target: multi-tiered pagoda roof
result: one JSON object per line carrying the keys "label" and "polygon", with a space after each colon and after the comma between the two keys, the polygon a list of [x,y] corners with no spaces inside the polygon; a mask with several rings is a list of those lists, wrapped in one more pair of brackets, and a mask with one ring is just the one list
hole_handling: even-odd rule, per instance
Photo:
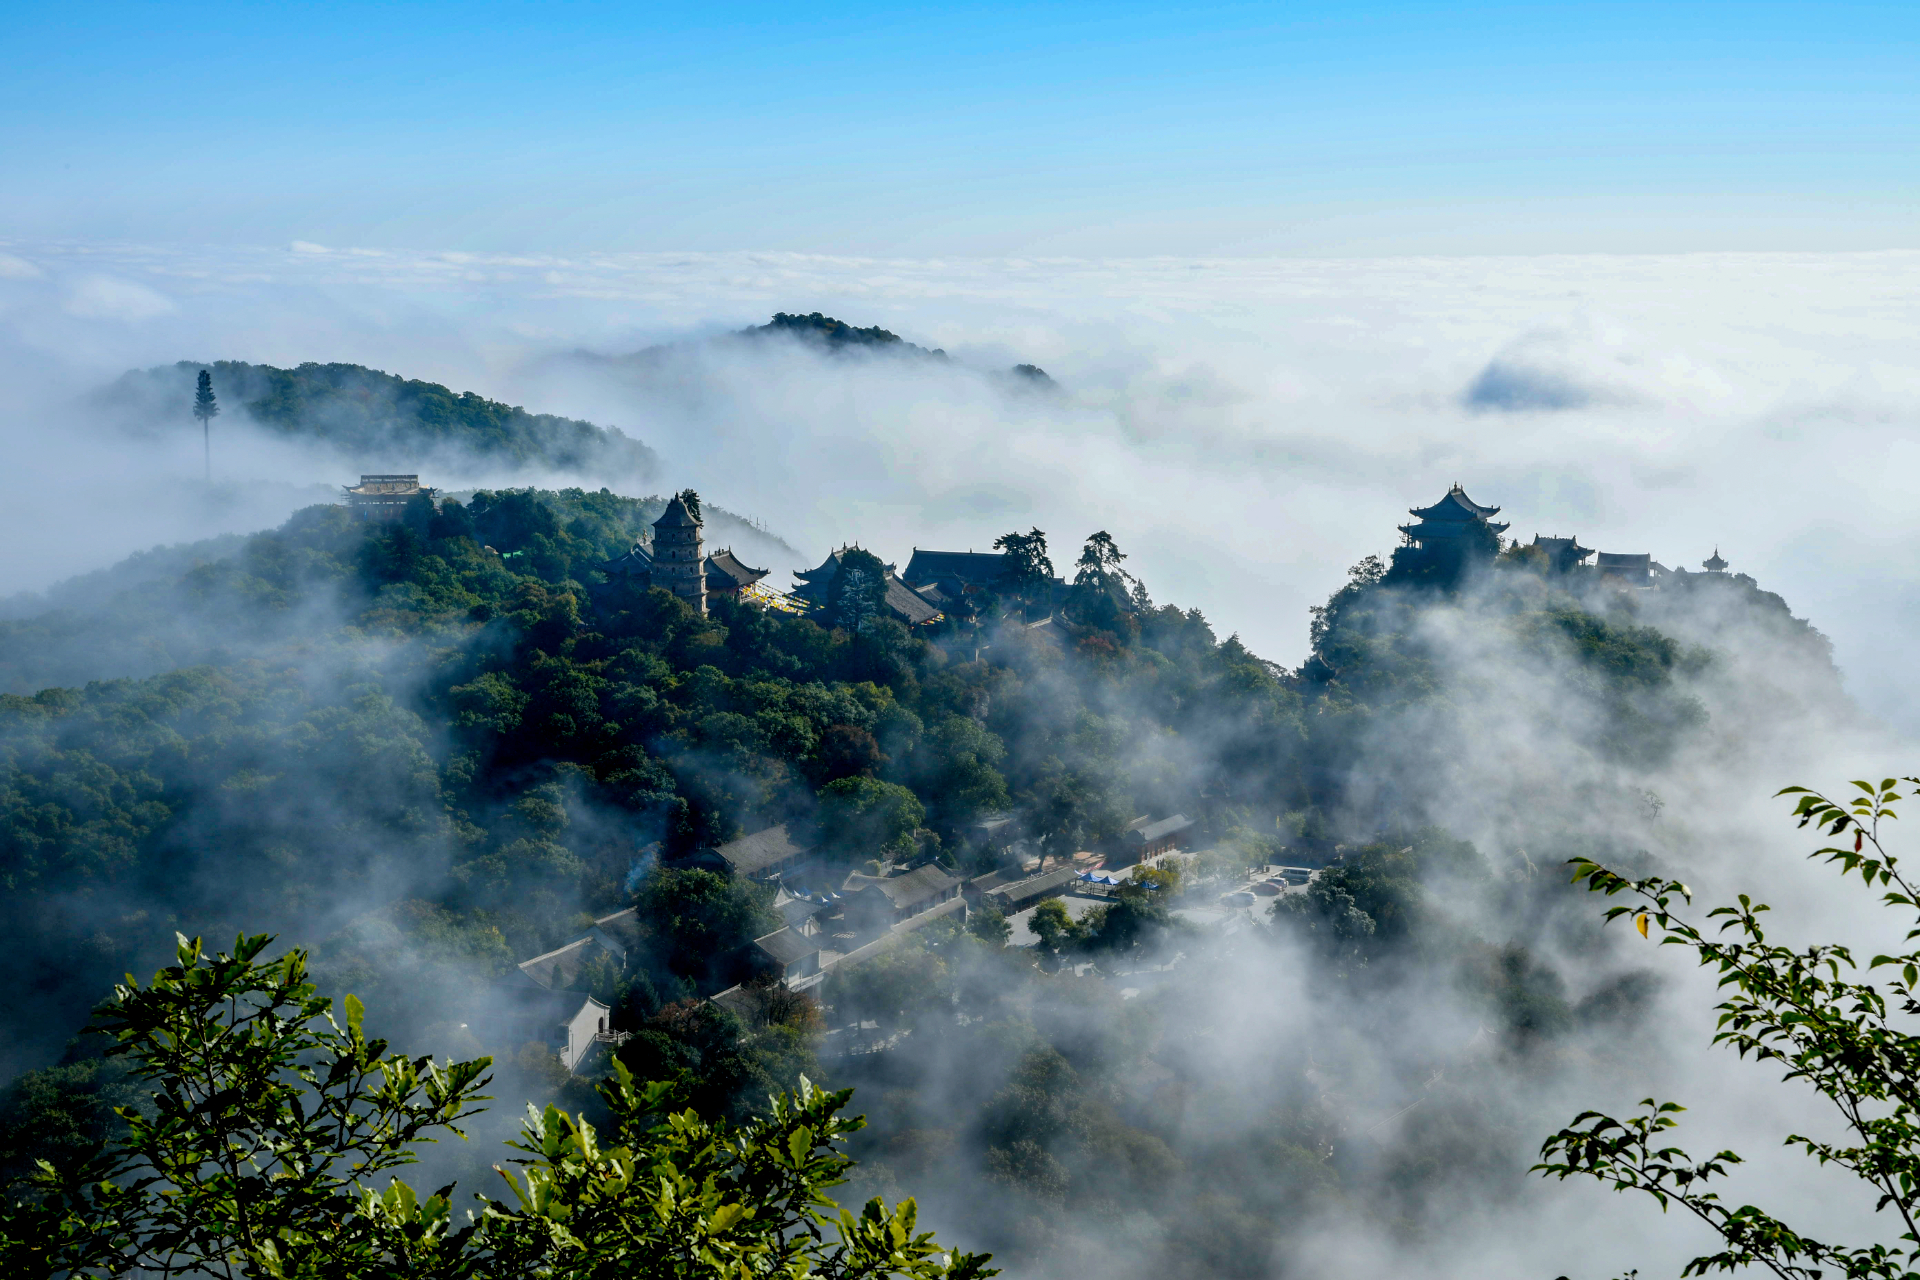
{"label": "multi-tiered pagoda roof", "polygon": [[1441,500],[1426,508],[1409,509],[1409,513],[1417,518],[1417,523],[1399,526],[1400,531],[1410,539],[1423,545],[1436,540],[1458,537],[1476,524],[1485,524],[1497,534],[1506,531],[1510,526],[1504,523],[1496,523],[1489,519],[1501,509],[1475,503],[1456,482]]}

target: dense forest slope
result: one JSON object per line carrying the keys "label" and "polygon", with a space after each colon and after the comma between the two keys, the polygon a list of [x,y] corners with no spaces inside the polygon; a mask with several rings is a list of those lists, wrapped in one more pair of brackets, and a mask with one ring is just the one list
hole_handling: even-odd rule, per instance
{"label": "dense forest slope", "polygon": [[[1654,986],[1611,953],[1554,868],[1575,852],[1641,865],[1663,856],[1660,789],[1716,765],[1797,704],[1844,702],[1822,638],[1749,579],[1698,574],[1638,592],[1554,574],[1518,551],[1445,588],[1398,584],[1370,559],[1314,618],[1312,657],[1296,672],[1262,661],[1195,611],[1112,588],[1117,558],[1093,540],[1057,617],[1036,628],[1012,588],[978,598],[979,616],[912,631],[865,610],[810,619],[717,599],[706,617],[667,595],[604,584],[591,566],[630,542],[648,508],[608,493],[510,491],[414,505],[399,523],[370,526],[317,506],[214,562],[161,574],[78,633],[46,618],[13,622],[0,649],[15,672],[111,630],[187,663],[153,675],[0,697],[0,922],[16,945],[3,1008],[13,1070],[31,1067],[0,1109],[0,1167],[32,1151],[77,1149],[128,1085],[82,1043],[48,1069],[107,982],[188,934],[264,929],[316,947],[324,981],[367,998],[370,1019],[422,1050],[498,1055],[504,1096],[583,1098],[542,1045],[486,1043],[475,1015],[514,963],[577,937],[591,917],[634,905],[641,943],[577,980],[612,1006],[621,1057],[640,1075],[680,1078],[709,1112],[747,1111],[801,1074],[860,1088],[862,1186],[914,1194],[1023,1271],[1093,1263],[1127,1274],[1261,1275],[1330,1219],[1416,1236],[1474,1202],[1518,1196],[1535,1107],[1572,1074],[1614,1065]],[[1181,874],[1129,887],[1092,913],[1035,915],[1036,947],[1009,947],[995,913],[921,933],[806,997],[758,985],[725,1008],[705,998],[740,980],[742,945],[780,925],[766,890],[700,864],[698,850],[779,821],[848,870],[891,856],[984,873],[1000,858],[969,827],[999,811],[1017,814],[1036,854],[1106,848],[1138,815],[1190,814],[1202,855]],[[1212,903],[1252,865],[1324,867],[1312,887],[1224,932]]]}
{"label": "dense forest slope", "polygon": [[[296,639],[302,642],[337,625],[338,566],[307,566],[296,582],[261,575],[262,560],[274,554],[257,539],[227,536],[142,552],[119,564],[31,593],[0,600],[0,692],[30,693],[52,686],[154,674],[207,662],[227,661]],[[591,577],[589,564],[618,554],[645,535],[668,501],[570,489],[555,491],[480,491],[467,497],[488,512],[478,532],[509,557],[565,557],[569,572]],[[750,563],[780,566],[801,558],[784,541],[761,526],[709,503],[705,511],[709,537],[717,547],[732,547]],[[277,600],[276,608],[252,607],[264,595]]]}
{"label": "dense forest slope", "polygon": [[528,410],[424,381],[408,379],[356,365],[307,363],[291,369],[232,361],[183,363],[127,373],[98,395],[99,407],[128,428],[151,431],[165,424],[193,425],[189,413],[198,372],[209,369],[223,413],[238,415],[270,433],[329,446],[367,471],[426,471],[435,463],[469,475],[469,466],[533,474],[590,474],[622,485],[649,481],[658,466],[655,452],[617,429]]}

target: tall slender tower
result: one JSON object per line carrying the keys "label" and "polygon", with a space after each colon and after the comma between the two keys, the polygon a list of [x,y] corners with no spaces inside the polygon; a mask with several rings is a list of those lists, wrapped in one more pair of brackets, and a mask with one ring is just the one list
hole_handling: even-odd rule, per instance
{"label": "tall slender tower", "polygon": [[653,583],[681,598],[703,615],[707,612],[704,563],[700,520],[691,512],[681,497],[675,496],[653,526]]}

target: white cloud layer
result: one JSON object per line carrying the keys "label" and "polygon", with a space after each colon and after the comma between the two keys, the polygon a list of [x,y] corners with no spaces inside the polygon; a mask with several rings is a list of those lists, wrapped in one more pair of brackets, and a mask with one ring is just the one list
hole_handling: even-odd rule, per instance
{"label": "white cloud layer", "polygon": [[[30,588],[141,546],[265,519],[319,476],[287,450],[240,454],[235,417],[216,423],[216,473],[257,499],[212,511],[180,487],[199,471],[198,433],[185,415],[166,445],[106,454],[67,399],[127,367],[177,359],[350,360],[620,427],[661,451],[666,485],[694,484],[727,507],[759,516],[811,556],[854,539],[902,561],[914,545],[984,546],[1005,529],[1038,523],[1066,562],[1085,533],[1108,528],[1161,599],[1198,607],[1265,655],[1290,664],[1304,656],[1307,605],[1323,600],[1355,559],[1391,547],[1407,506],[1429,502],[1454,480],[1504,511],[1516,534],[1576,533],[1588,544],[1693,566],[1716,548],[1834,636],[1842,666],[1882,716],[1920,725],[1920,679],[1905,664],[1903,638],[1920,618],[1912,492],[1920,476],[1920,253],[1380,260],[874,260],[783,253],[519,256],[356,250],[301,243],[282,250],[155,250],[130,245],[0,244],[0,373],[34,389],[1,425],[12,459],[4,533],[23,554],[0,589]],[[759,322],[775,310],[822,311],[949,351],[952,367],[819,359],[789,348],[752,360],[711,344],[643,373],[568,358],[576,350],[613,354]],[[1042,364],[1061,384],[1058,396],[1023,394],[996,375],[1017,360]],[[84,492],[47,490],[79,466],[90,478]]]}

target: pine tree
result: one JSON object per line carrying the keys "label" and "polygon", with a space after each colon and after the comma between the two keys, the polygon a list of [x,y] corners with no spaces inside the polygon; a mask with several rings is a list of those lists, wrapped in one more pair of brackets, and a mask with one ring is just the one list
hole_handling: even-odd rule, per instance
{"label": "pine tree", "polygon": [[192,412],[203,424],[203,443],[205,454],[206,477],[210,482],[210,420],[219,414],[220,410],[213,390],[210,372],[204,369],[199,372]]}

